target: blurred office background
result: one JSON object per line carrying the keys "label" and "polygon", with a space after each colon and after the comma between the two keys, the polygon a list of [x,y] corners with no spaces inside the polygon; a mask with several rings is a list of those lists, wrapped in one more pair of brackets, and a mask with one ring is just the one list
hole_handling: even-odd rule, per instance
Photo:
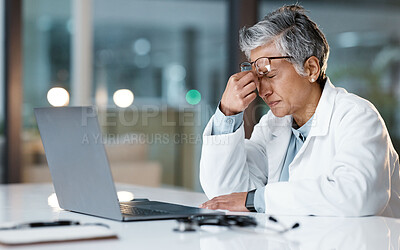
{"label": "blurred office background", "polygon": [[[267,13],[285,4],[291,4],[297,1],[237,0],[113,0],[0,0],[0,46],[0,137],[1,179],[3,183],[18,182],[50,182],[51,180],[33,111],[34,107],[70,105],[96,105],[114,178],[118,182],[152,186],[171,186],[201,191],[198,178],[202,130],[215,110],[230,75],[238,70],[238,64],[244,58],[237,48],[237,35],[239,27],[253,24]],[[341,1],[299,1],[309,11],[309,15],[320,27],[325,34],[331,47],[327,73],[333,83],[370,100],[382,114],[398,153],[400,148],[400,112],[398,112],[400,95],[400,3],[396,0],[375,1],[371,0],[357,0]],[[268,107],[258,100],[250,108],[246,116],[247,136],[260,116],[268,112]]]}

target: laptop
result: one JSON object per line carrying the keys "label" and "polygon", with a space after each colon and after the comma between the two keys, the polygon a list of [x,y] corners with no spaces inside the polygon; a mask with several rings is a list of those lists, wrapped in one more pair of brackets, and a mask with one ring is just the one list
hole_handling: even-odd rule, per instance
{"label": "laptop", "polygon": [[103,138],[97,116],[97,111],[95,107],[48,107],[44,108],[35,108],[34,111],[50,171],[53,183],[60,207],[65,210],[90,215],[121,221],[135,221],[169,219],[186,218],[191,215],[214,214],[222,214],[216,211],[156,201],[143,201],[119,202],[102,138]]}

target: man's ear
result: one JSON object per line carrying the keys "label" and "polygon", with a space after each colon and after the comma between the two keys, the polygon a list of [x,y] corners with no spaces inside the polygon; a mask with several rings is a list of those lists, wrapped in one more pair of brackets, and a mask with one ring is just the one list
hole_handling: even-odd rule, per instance
{"label": "man's ear", "polygon": [[319,60],[314,56],[309,57],[304,64],[304,69],[307,75],[306,77],[307,77],[310,82],[315,82],[318,78],[320,74],[320,70]]}

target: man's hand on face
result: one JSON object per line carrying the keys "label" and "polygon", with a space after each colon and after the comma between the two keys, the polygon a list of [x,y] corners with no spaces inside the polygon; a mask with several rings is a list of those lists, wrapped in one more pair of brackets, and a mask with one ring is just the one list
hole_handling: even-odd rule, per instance
{"label": "man's hand on face", "polygon": [[255,74],[251,71],[244,71],[233,75],[230,77],[223,95],[221,100],[220,109],[224,115],[229,116],[237,114],[245,110],[249,105],[258,95],[254,92],[257,87],[258,79]]}
{"label": "man's hand on face", "polygon": [[245,206],[246,199],[247,195],[247,192],[241,192],[239,193],[233,193],[228,195],[224,195],[216,197],[200,205],[200,208],[204,208],[216,210],[217,209],[242,212],[249,212],[249,211]]}

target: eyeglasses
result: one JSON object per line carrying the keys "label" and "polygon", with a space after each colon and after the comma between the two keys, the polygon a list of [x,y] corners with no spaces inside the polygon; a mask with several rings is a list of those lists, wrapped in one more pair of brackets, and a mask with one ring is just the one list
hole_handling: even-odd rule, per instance
{"label": "eyeglasses", "polygon": [[262,76],[268,74],[271,70],[271,60],[275,59],[279,59],[294,58],[291,56],[276,56],[274,57],[261,57],[257,59],[253,62],[242,62],[240,65],[241,72],[242,71],[250,71],[253,69],[252,67],[254,63],[255,68],[257,73]]}

